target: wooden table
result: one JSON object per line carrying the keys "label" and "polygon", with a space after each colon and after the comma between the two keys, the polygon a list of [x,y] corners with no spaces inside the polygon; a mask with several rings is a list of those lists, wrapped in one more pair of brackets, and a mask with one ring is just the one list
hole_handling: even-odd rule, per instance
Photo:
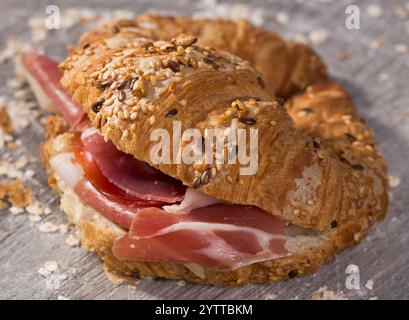
{"label": "wooden table", "polygon": [[[62,10],[73,7],[108,8],[128,9],[140,13],[150,10],[159,10],[163,12],[192,14],[199,12],[225,14],[251,13],[251,18],[256,22],[262,22],[266,28],[275,30],[287,38],[309,34],[314,46],[330,67],[331,74],[346,86],[355,100],[364,118],[374,130],[389,161],[390,174],[400,178],[400,184],[391,190],[392,199],[387,219],[378,225],[361,244],[342,253],[332,262],[321,268],[315,275],[304,278],[264,285],[251,285],[235,288],[193,285],[161,280],[143,279],[135,287],[124,284],[116,287],[106,276],[96,255],[85,251],[78,247],[72,248],[64,242],[68,234],[39,232],[37,223],[29,223],[26,214],[14,215],[3,209],[0,216],[0,299],[55,299],[60,296],[76,299],[261,299],[269,298],[286,299],[308,299],[325,286],[331,291],[324,294],[356,299],[378,298],[382,299],[409,298],[409,233],[406,229],[409,225],[409,187],[405,180],[409,178],[408,162],[409,114],[409,56],[402,44],[408,44],[409,23],[404,11],[394,8],[402,1],[359,1],[360,15],[360,30],[347,30],[345,26],[345,10],[350,1],[255,1],[248,7],[241,7],[229,2],[211,9],[211,2],[170,1],[85,1],[73,0],[69,1],[50,1]],[[43,123],[36,121],[15,136],[22,140],[22,147],[13,152],[14,157],[25,153],[33,162],[26,166],[36,171],[36,175],[27,182],[41,203],[51,208],[52,213],[42,219],[58,224],[67,222],[58,205],[58,196],[46,185],[46,174],[39,160],[38,146],[43,136]],[[30,39],[27,18],[34,16],[43,16],[47,1],[2,0],[0,4],[0,47],[4,48],[6,39],[12,35],[25,40]],[[73,41],[80,28],[52,31],[46,41],[46,53],[61,59],[65,53],[65,45]],[[358,265],[360,272],[360,290],[348,290],[345,283],[347,277],[346,268],[350,264]],[[0,66],[0,94],[12,97],[13,91],[6,86],[7,79],[13,74],[10,61]],[[39,275],[38,271],[46,260],[58,261],[57,282]],[[375,9],[367,8],[374,2],[381,3],[381,16]],[[373,280],[373,290],[364,287],[368,280]],[[282,24],[273,23],[276,17]]]}

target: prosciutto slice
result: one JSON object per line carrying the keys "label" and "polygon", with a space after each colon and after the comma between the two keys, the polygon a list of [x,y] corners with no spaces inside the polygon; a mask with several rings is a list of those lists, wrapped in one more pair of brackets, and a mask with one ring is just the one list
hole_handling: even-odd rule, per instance
{"label": "prosciutto slice", "polygon": [[21,62],[28,76],[28,79],[36,94],[37,98],[45,104],[49,104],[47,99],[51,100],[52,104],[64,117],[70,126],[70,127],[74,127],[79,124],[84,117],[85,113],[82,108],[77,105],[68,94],[65,89],[61,86],[60,81],[62,74],[58,67],[58,62],[55,61],[45,56],[37,54],[33,52],[27,52],[21,57]]}
{"label": "prosciutto slice", "polygon": [[182,214],[170,214],[158,208],[149,208],[140,210],[134,217],[129,233],[114,242],[113,252],[119,259],[150,261],[161,261],[187,263],[194,263],[206,268],[221,270],[233,270],[245,265],[261,261],[278,258],[286,255],[284,230],[287,223],[272,216],[253,206],[246,206],[223,204],[217,204]]}
{"label": "prosciutto slice", "polygon": [[157,201],[169,203],[173,203],[183,200],[186,190],[181,182],[153,168],[146,163],[120,151],[110,141],[106,141],[101,137],[96,130],[91,129],[83,132],[81,136],[81,140],[84,145],[86,150],[91,154],[102,173],[111,183],[120,188],[130,195],[149,201]]}

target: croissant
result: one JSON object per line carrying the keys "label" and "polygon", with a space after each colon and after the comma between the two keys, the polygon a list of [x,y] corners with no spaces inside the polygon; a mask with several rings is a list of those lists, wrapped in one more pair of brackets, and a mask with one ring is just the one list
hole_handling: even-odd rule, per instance
{"label": "croissant", "polygon": [[140,36],[157,39],[169,40],[181,34],[188,34],[198,37],[198,45],[207,46],[226,51],[247,61],[263,75],[269,92],[280,97],[288,97],[303,90],[309,85],[323,79],[327,79],[327,70],[325,65],[318,55],[306,45],[294,42],[286,42],[277,35],[260,28],[253,26],[244,20],[238,22],[229,20],[193,19],[180,16],[165,16],[150,14],[145,14],[137,17],[134,21],[128,20],[120,20],[111,25],[107,24],[103,28],[90,32],[82,37],[78,47],[83,46],[97,38],[105,37],[121,30],[121,34],[131,37]]}
{"label": "croissant", "polygon": [[[71,47],[69,57],[59,65],[64,72],[61,83],[74,100],[83,108],[92,124],[107,141],[111,141],[120,150],[183,182],[186,186],[230,203],[255,206],[291,224],[294,230],[288,234],[286,245],[290,254],[276,259],[254,263],[234,270],[225,271],[206,269],[198,273],[181,263],[120,260],[112,253],[113,241],[126,232],[117,226],[109,226],[84,206],[72,205],[80,202],[73,193],[63,189],[62,204],[73,222],[80,227],[84,247],[95,249],[111,268],[127,273],[138,272],[140,276],[149,275],[209,284],[238,284],[270,281],[312,273],[338,251],[360,241],[374,223],[385,216],[388,206],[386,163],[378,149],[373,133],[360,118],[350,97],[342,87],[327,78],[325,65],[313,51],[304,45],[286,42],[275,35],[243,22],[197,20],[146,15],[133,20],[116,21],[82,36],[78,44]],[[153,144],[150,138],[156,127],[172,131],[173,121],[180,121],[183,130],[194,128],[205,134],[205,128],[229,129],[233,124],[245,130],[258,129],[258,171],[253,175],[240,175],[240,165],[168,164],[153,162],[150,154]],[[52,119],[49,126],[53,129],[41,151],[46,163],[62,150],[72,149],[73,134],[67,132],[60,120]],[[54,172],[48,164],[51,176],[55,180]],[[276,97],[288,97],[285,103]]]}

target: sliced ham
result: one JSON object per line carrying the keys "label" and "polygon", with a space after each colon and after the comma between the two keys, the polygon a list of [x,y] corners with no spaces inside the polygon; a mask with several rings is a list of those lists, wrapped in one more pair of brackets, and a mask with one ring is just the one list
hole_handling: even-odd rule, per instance
{"label": "sliced ham", "polygon": [[[131,226],[134,216],[139,210],[143,208],[163,205],[163,203],[143,200],[128,195],[120,189],[118,189],[107,181],[104,181],[104,177],[99,173],[97,167],[93,166],[89,159],[86,161],[81,161],[81,165],[73,159],[78,159],[78,154],[70,153],[62,153],[55,156],[50,159],[50,164],[58,176],[79,196],[81,200],[111,221],[115,222],[122,227],[128,230]],[[89,179],[90,175],[93,178]]]}
{"label": "sliced ham", "polygon": [[86,150],[91,153],[95,161],[102,173],[111,183],[125,191],[126,193],[144,200],[170,203],[174,203],[183,200],[186,190],[181,182],[153,168],[146,163],[120,151],[109,141],[105,141],[97,131],[91,129],[83,132],[81,136],[81,140],[84,145]]}
{"label": "sliced ham", "polygon": [[[33,52],[27,52],[21,57],[21,62],[28,76],[28,79],[39,101],[48,106],[50,99],[52,105],[57,109],[59,113],[63,115],[70,127],[75,127],[83,120],[85,113],[82,108],[77,105],[68,94],[65,89],[61,86],[60,81],[62,74],[58,67],[58,62],[55,61],[45,56],[37,54]],[[49,109],[51,107],[45,107]]]}
{"label": "sliced ham", "polygon": [[286,255],[284,230],[287,223],[274,217],[255,207],[224,204],[217,204],[182,214],[170,214],[158,208],[149,208],[140,210],[134,217],[131,228],[128,234],[114,242],[113,251],[116,257],[127,260],[160,261],[187,263],[194,263],[206,268],[221,270],[233,270],[246,265],[260,261],[278,258]]}

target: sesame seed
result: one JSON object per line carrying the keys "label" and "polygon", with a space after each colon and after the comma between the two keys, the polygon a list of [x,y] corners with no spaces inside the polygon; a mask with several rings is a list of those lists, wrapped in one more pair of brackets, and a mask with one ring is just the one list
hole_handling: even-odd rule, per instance
{"label": "sesame seed", "polygon": [[122,134],[122,137],[125,138],[129,136],[129,130],[127,129],[125,129]]}
{"label": "sesame seed", "polygon": [[149,124],[152,125],[155,123],[156,119],[154,115],[152,115],[149,119]]}
{"label": "sesame seed", "polygon": [[216,167],[212,167],[211,171],[211,175],[214,179],[215,175],[216,177],[217,171]]}
{"label": "sesame seed", "polygon": [[133,112],[130,114],[130,118],[131,120],[135,120],[137,118],[138,114],[137,112]]}

